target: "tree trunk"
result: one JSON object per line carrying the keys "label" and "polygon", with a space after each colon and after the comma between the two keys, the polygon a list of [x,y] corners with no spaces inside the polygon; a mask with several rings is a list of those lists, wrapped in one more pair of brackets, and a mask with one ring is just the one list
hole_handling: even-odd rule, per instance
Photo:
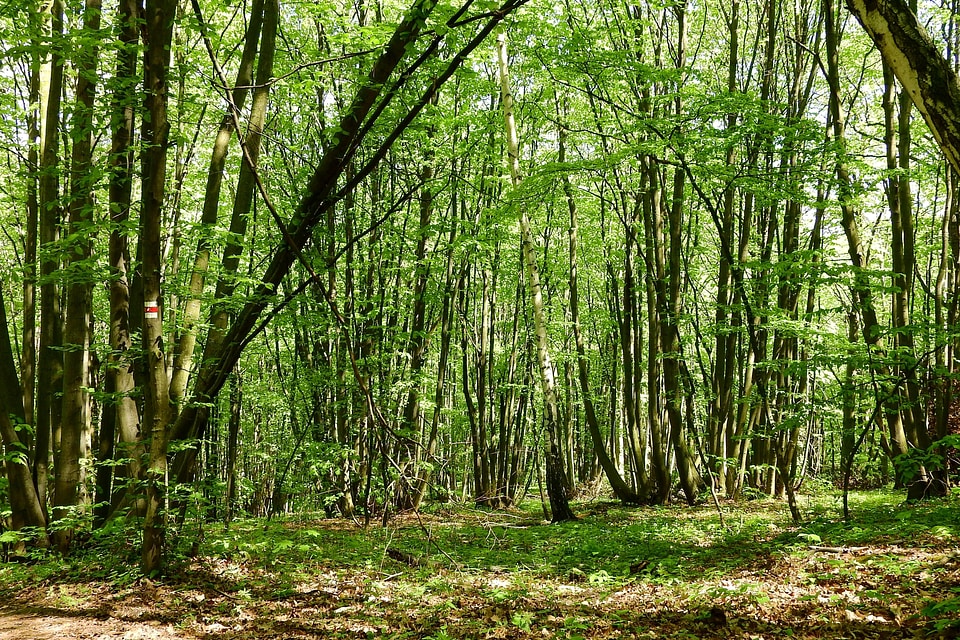
{"label": "tree trunk", "polygon": [[226,462],[226,488],[224,518],[225,525],[229,525],[233,518],[237,499],[237,465],[239,436],[241,423],[242,393],[242,384],[239,369],[236,369],[231,379],[229,404],[230,408],[228,422],[228,436]]}
{"label": "tree trunk", "polygon": [[[36,452],[33,472],[40,504],[45,510],[47,501],[50,452],[56,441],[53,434],[59,430],[62,405],[53,401],[62,386],[62,321],[60,303],[60,290],[53,275],[60,267],[55,246],[58,240],[61,221],[58,147],[60,134],[60,113],[63,88],[63,53],[55,43],[51,48],[49,81],[46,96],[41,96],[44,114],[41,138],[39,189],[39,244],[43,257],[40,264],[41,287],[40,312],[40,337],[38,351],[37,388],[45,391],[37,394],[35,411],[36,421]],[[52,42],[57,43],[61,41],[63,30],[63,6],[61,0],[53,0],[50,6],[51,16]]]}
{"label": "tree trunk", "polygon": [[[425,363],[425,353],[428,343],[426,320],[427,311],[426,296],[430,270],[427,258],[427,244],[433,212],[433,202],[434,152],[428,151],[420,172],[421,188],[419,207],[419,223],[414,257],[415,277],[413,289],[413,305],[407,349],[409,360],[410,387],[404,406],[401,421],[402,433],[422,444],[423,428],[420,402],[422,375]],[[402,463],[409,464],[409,459],[413,457],[414,467],[411,473],[402,473],[398,481],[396,500],[399,509],[416,509],[416,487],[419,474],[417,461],[420,457],[419,450],[412,452],[406,450]],[[428,131],[428,137],[433,138],[433,131]]]}
{"label": "tree trunk", "polygon": [[45,547],[49,544],[46,532],[46,515],[38,496],[30,471],[28,451],[21,439],[18,428],[23,422],[24,414],[13,353],[11,345],[2,287],[0,287],[0,379],[6,381],[0,393],[0,442],[2,442],[11,508],[11,528],[18,531],[26,527],[35,528],[37,537],[36,544]]}
{"label": "tree trunk", "polygon": [[142,189],[140,220],[140,242],[143,300],[142,346],[147,378],[144,390],[143,437],[149,438],[149,459],[146,471],[146,509],[143,526],[141,568],[147,576],[162,571],[162,557],[165,540],[165,516],[163,509],[166,497],[167,455],[171,409],[163,339],[161,282],[163,271],[161,256],[163,237],[162,228],[169,127],[167,113],[169,60],[176,6],[176,0],[147,0],[144,17],[147,42],[144,59],[143,151],[141,155]]}
{"label": "tree trunk", "polygon": [[[579,318],[578,253],[578,219],[576,202],[568,176],[563,176],[562,186],[569,213],[569,297],[571,323],[573,330],[577,356],[577,370],[586,421],[593,445],[594,453],[617,498],[624,503],[639,504],[644,500],[623,480],[619,470],[609,454],[601,431],[593,402],[593,396],[589,380],[588,361]],[[561,127],[559,138],[558,162],[562,164],[565,160],[565,151],[566,129]]]}
{"label": "tree trunk", "polygon": [[179,403],[185,396],[197,341],[197,324],[200,318],[203,292],[213,244],[209,236],[218,219],[220,208],[220,195],[229,144],[235,129],[235,122],[243,108],[253,77],[253,65],[261,35],[261,27],[264,16],[264,0],[257,0],[253,4],[234,87],[229,94],[229,103],[222,117],[210,158],[200,222],[203,233],[199,239],[189,286],[189,296],[185,305],[178,335],[175,340],[175,354],[171,384],[171,401]]}
{"label": "tree trunk", "polygon": [[[879,323],[867,270],[867,257],[864,250],[852,193],[852,183],[846,161],[844,120],[841,112],[839,90],[838,31],[835,24],[836,16],[833,0],[824,0],[826,27],[827,74],[830,87],[829,108],[834,140],[839,147],[835,163],[835,169],[838,180],[838,195],[841,211],[841,223],[847,239],[849,253],[854,271],[854,303],[861,318],[865,346],[878,355],[870,361],[881,390],[876,401],[884,403],[884,413],[891,445],[891,456],[895,457],[908,452],[909,447],[901,418],[897,390],[888,383],[889,373],[885,366],[877,362],[882,352],[882,328]],[[908,479],[900,477],[897,482],[903,483]]]}
{"label": "tree trunk", "polygon": [[954,70],[919,22],[916,15],[905,0],[846,0],[846,5],[874,41],[881,54],[913,101],[953,168],[960,171],[960,87]]}
{"label": "tree trunk", "polygon": [[[560,455],[559,428],[559,414],[555,386],[553,365],[551,360],[539,273],[530,221],[525,208],[521,207],[520,217],[521,249],[532,308],[541,386],[544,406],[544,425],[547,436],[546,467],[547,490],[552,512],[552,521],[556,523],[576,519],[569,505],[567,494],[568,480],[565,476],[563,460]],[[506,131],[509,168],[514,188],[520,184],[519,157],[519,146],[510,87],[505,34],[499,33],[497,43],[501,97]]]}
{"label": "tree trunk", "polygon": [[[54,519],[61,519],[80,502],[80,489],[83,481],[81,461],[86,457],[91,425],[90,368],[91,323],[93,283],[89,276],[83,275],[84,264],[92,255],[94,192],[92,178],[93,113],[100,48],[93,44],[77,50],[77,69],[76,102],[71,122],[72,153],[70,173],[68,260],[66,268],[75,270],[68,285],[65,329],[63,419],[60,448],[56,466],[56,474]],[[83,31],[97,43],[99,36],[101,9],[100,0],[86,0],[84,8]],[[68,551],[74,532],[74,526],[58,527],[54,535],[55,544],[63,552]]]}
{"label": "tree trunk", "polygon": [[[681,379],[683,354],[681,350],[679,317],[682,311],[681,296],[684,279],[682,259],[684,226],[683,222],[685,183],[685,173],[681,167],[674,167],[672,193],[667,222],[669,241],[666,248],[668,252],[666,293],[661,314],[661,347],[663,354],[664,387],[667,413],[669,421],[669,437],[675,458],[680,483],[688,504],[694,505],[699,490],[700,478],[687,443],[687,436],[684,432],[683,406],[684,402],[692,404],[695,398],[687,396]],[[686,65],[686,38],[687,30],[685,1],[673,6],[677,21],[677,40],[675,44],[675,68],[682,73]],[[679,116],[682,110],[681,97],[674,98],[674,113]]]}
{"label": "tree trunk", "polygon": [[118,439],[122,449],[120,457],[130,458],[126,468],[127,478],[140,479],[143,448],[139,435],[139,409],[131,394],[135,385],[131,355],[132,341],[129,280],[130,265],[129,242],[125,229],[131,207],[134,154],[133,139],[135,123],[135,104],[131,97],[137,84],[138,0],[122,0],[118,5],[119,40],[112,103],[111,124],[112,136],[110,157],[109,208],[111,231],[109,242],[110,297],[109,342],[110,347],[105,376],[105,389],[112,400],[103,407],[99,444],[95,504],[95,527],[101,524],[108,518],[112,499],[111,480],[117,468],[111,463],[116,456],[115,444]]}

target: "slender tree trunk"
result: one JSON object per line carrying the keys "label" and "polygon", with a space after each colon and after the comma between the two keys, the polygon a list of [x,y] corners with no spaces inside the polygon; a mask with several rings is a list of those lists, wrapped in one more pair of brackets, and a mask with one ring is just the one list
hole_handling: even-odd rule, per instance
{"label": "slender tree trunk", "polygon": [[911,311],[916,263],[911,186],[911,120],[912,104],[908,93],[904,89],[897,94],[893,72],[889,65],[884,63],[885,90],[883,99],[887,166],[889,176],[885,182],[891,226],[891,257],[893,272],[891,303],[891,322],[893,330],[893,347],[896,359],[894,374],[904,382],[897,390],[900,401],[900,414],[906,440],[925,450],[930,443],[926,428],[926,412],[921,400],[920,387],[916,372],[917,362],[911,318]]}
{"label": "slender tree trunk", "polygon": [[59,432],[62,405],[53,401],[62,386],[62,321],[60,303],[60,290],[53,275],[60,267],[56,248],[61,220],[58,145],[59,146],[61,98],[63,90],[63,54],[57,43],[63,38],[63,6],[61,0],[54,0],[50,3],[52,40],[48,89],[45,96],[41,96],[44,115],[41,137],[39,192],[40,219],[38,237],[42,258],[40,264],[41,289],[40,312],[40,333],[37,374],[37,388],[45,391],[37,394],[36,411],[36,452],[33,473],[41,506],[46,509],[51,448],[55,445],[54,433]]}
{"label": "slender tree trunk", "polygon": [[231,378],[230,391],[230,409],[228,423],[228,434],[226,464],[226,490],[225,523],[229,524],[233,519],[237,498],[237,485],[238,475],[237,464],[242,402],[242,385],[239,368]]}
{"label": "slender tree trunk", "polygon": [[[29,112],[27,117],[28,139],[27,162],[30,172],[27,182],[26,225],[24,237],[24,255],[22,352],[20,361],[22,401],[24,408],[24,419],[27,424],[35,426],[36,373],[37,357],[37,250],[40,203],[38,186],[41,143],[41,100],[43,68],[41,36],[44,28],[44,13],[39,8],[29,13],[33,49],[30,60]],[[29,449],[33,450],[34,438],[28,438]]]}
{"label": "slender tree trunk", "polygon": [[[711,399],[708,412],[706,452],[712,459],[708,462],[716,468],[717,489],[731,495],[734,489],[727,481],[730,462],[727,444],[734,423],[733,398],[736,379],[735,356],[737,335],[731,328],[731,304],[734,293],[730,264],[726,255],[722,251],[718,263],[716,306],[714,321],[716,328],[715,345],[711,376]],[[732,93],[738,88],[739,45],[739,0],[733,0],[727,19],[726,25],[730,33],[730,44],[728,64],[727,90]],[[734,230],[734,214],[736,206],[736,190],[731,184],[724,189],[722,204],[721,233],[732,241]],[[727,167],[733,168],[737,158],[737,146],[730,144],[727,150],[725,161]],[[726,127],[731,129],[737,124],[737,114],[731,113],[726,116]]]}
{"label": "slender tree trunk", "polygon": [[[870,363],[880,388],[879,402],[885,403],[884,413],[893,457],[906,453],[909,447],[900,414],[896,393],[885,380],[890,376],[885,366],[877,362],[883,354],[881,341],[882,328],[879,323],[867,270],[867,257],[864,250],[852,194],[852,182],[846,162],[844,122],[840,107],[838,55],[838,32],[835,22],[837,17],[832,0],[824,0],[824,10],[826,18],[826,40],[828,80],[830,87],[830,115],[835,143],[838,147],[835,169],[839,183],[838,190],[841,212],[841,222],[847,239],[849,252],[854,272],[854,297],[862,323],[862,331],[866,347],[875,354]],[[899,482],[906,482],[906,478],[900,477]]]}
{"label": "slender tree trunk", "polygon": [[185,395],[197,342],[197,325],[201,313],[203,292],[213,246],[210,234],[219,217],[221,188],[230,141],[235,129],[235,123],[241,112],[253,80],[253,66],[261,36],[261,28],[264,18],[264,0],[256,0],[251,7],[251,13],[234,87],[229,93],[229,102],[220,123],[211,154],[200,222],[203,233],[199,239],[189,286],[189,294],[180,324],[180,332],[175,341],[175,354],[171,384],[171,400],[176,403],[181,402]]}
{"label": "slender tree trunk", "polygon": [[[577,356],[577,370],[586,421],[593,445],[594,453],[617,498],[625,503],[640,504],[642,499],[623,479],[616,465],[609,454],[600,427],[593,402],[593,395],[590,387],[587,355],[579,319],[578,252],[578,219],[576,202],[568,176],[563,176],[562,186],[569,213],[569,296],[571,323],[573,329]],[[559,138],[558,162],[565,163],[565,151],[566,129],[561,127]]]}
{"label": "slender tree trunk", "polygon": [[[687,397],[681,378],[682,372],[679,317],[682,311],[681,295],[684,279],[682,259],[684,229],[683,225],[685,174],[680,166],[674,170],[671,199],[667,222],[669,237],[668,252],[666,297],[661,315],[661,347],[663,354],[664,387],[667,413],[669,421],[669,437],[673,450],[681,486],[689,505],[695,503],[700,482],[699,474],[689,450],[684,432],[683,402],[693,404],[693,397]],[[686,40],[687,36],[686,5],[682,2],[673,7],[677,22],[677,38],[675,46],[675,66],[681,73],[686,65]],[[683,110],[680,96],[674,99],[674,112],[679,116]]]}
{"label": "slender tree trunk", "polygon": [[111,232],[109,241],[110,299],[109,338],[110,349],[105,374],[105,388],[112,401],[104,406],[100,428],[95,505],[95,524],[102,524],[110,513],[111,499],[111,481],[116,467],[112,463],[116,456],[115,443],[118,439],[122,447],[121,457],[130,459],[126,469],[127,478],[140,479],[144,446],[139,437],[140,422],[139,410],[132,394],[135,384],[131,352],[132,342],[129,275],[130,269],[129,241],[125,230],[131,207],[134,160],[133,140],[136,108],[132,96],[138,83],[136,76],[138,53],[138,0],[122,0],[118,6],[119,39],[111,109],[111,151],[109,159],[109,209]]}
{"label": "slender tree trunk", "polygon": [[[449,232],[440,317],[440,340],[437,367],[437,377],[434,396],[434,405],[425,452],[423,457],[426,463],[418,475],[413,495],[413,508],[419,509],[430,481],[436,475],[433,467],[435,463],[439,438],[439,430],[442,412],[445,405],[445,395],[451,342],[453,315],[453,303],[457,295],[457,280],[455,274],[454,248],[458,233],[458,202],[457,193],[454,187],[451,193],[451,227]],[[457,160],[453,160],[454,168]]]}
{"label": "slender tree trunk", "polygon": [[[410,387],[404,405],[401,426],[409,437],[420,439],[423,429],[420,401],[422,376],[428,339],[426,322],[427,310],[426,297],[429,278],[429,264],[427,260],[427,244],[433,212],[433,200],[434,154],[430,151],[424,161],[420,178],[422,183],[419,206],[419,224],[414,258],[415,278],[413,290],[413,305],[407,349],[409,360]],[[401,509],[415,509],[416,485],[419,474],[415,465],[412,475],[402,474],[398,481],[397,507]],[[415,464],[420,452],[407,452],[406,457],[413,457]]]}
{"label": "slender tree trunk", "polygon": [[[577,519],[570,508],[566,492],[569,483],[564,472],[564,463],[560,456],[559,429],[559,415],[553,369],[548,341],[539,272],[530,221],[525,208],[521,208],[520,223],[522,254],[533,314],[537,353],[544,407],[544,424],[547,437],[546,466],[546,481],[553,522],[560,522]],[[519,157],[519,147],[513,107],[513,100],[510,87],[505,34],[499,33],[497,41],[501,98],[506,130],[509,167],[514,188],[520,184]]]}

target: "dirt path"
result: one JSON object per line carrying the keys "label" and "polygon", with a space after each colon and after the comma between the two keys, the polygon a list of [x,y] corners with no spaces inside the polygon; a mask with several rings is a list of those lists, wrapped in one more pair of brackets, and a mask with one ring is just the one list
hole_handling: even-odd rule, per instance
{"label": "dirt path", "polygon": [[136,621],[126,621],[110,617],[100,618],[84,613],[76,613],[55,609],[39,609],[20,612],[16,612],[0,609],[0,640],[170,640],[197,637],[179,633],[169,625],[153,621],[144,622]]}

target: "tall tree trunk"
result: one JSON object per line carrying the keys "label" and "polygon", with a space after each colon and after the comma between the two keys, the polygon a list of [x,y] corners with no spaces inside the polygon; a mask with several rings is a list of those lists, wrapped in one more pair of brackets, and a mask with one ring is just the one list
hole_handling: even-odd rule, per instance
{"label": "tall tree trunk", "polygon": [[[437,377],[433,400],[434,404],[429,433],[423,457],[426,463],[419,472],[414,489],[412,504],[413,508],[419,509],[429,483],[435,476],[434,468],[439,440],[439,430],[442,412],[446,403],[445,399],[451,342],[453,315],[453,302],[457,296],[457,280],[455,272],[454,246],[458,236],[458,199],[455,185],[451,191],[450,215],[451,225],[447,242],[446,263],[444,275],[440,319],[440,340],[437,367]],[[452,166],[456,169],[456,159]]]}
{"label": "tall tree trunk", "polygon": [[[847,239],[849,253],[854,271],[853,292],[857,309],[862,321],[862,330],[865,346],[876,354],[871,360],[871,366],[881,391],[876,401],[884,403],[884,411],[893,457],[907,453],[909,446],[902,424],[896,390],[890,387],[889,374],[885,366],[877,362],[883,353],[882,328],[879,323],[867,270],[867,259],[862,242],[852,192],[852,183],[846,161],[844,121],[840,106],[839,84],[838,31],[833,0],[824,0],[828,81],[830,86],[829,106],[834,142],[838,147],[835,165],[841,214],[841,223]],[[901,484],[908,479],[900,477]]]}
{"label": "tall tree trunk", "polygon": [[883,63],[885,88],[883,101],[886,155],[888,175],[886,187],[891,226],[891,257],[893,272],[891,310],[891,322],[893,330],[893,348],[896,360],[893,371],[903,383],[897,390],[900,401],[900,412],[904,432],[908,441],[923,449],[928,448],[930,441],[926,429],[926,411],[921,401],[920,386],[916,373],[917,360],[911,318],[911,311],[916,263],[911,186],[911,118],[912,104],[908,93],[902,89],[898,94],[891,66]]}
{"label": "tall tree trunk", "polygon": [[[560,455],[559,428],[559,414],[554,377],[554,370],[551,360],[539,273],[530,221],[524,206],[520,208],[520,228],[523,260],[527,281],[527,287],[531,300],[541,386],[544,407],[543,416],[547,439],[546,464],[546,485],[552,513],[554,523],[577,519],[569,505],[567,494],[568,480],[565,476],[563,460]],[[501,97],[506,133],[509,169],[514,188],[521,182],[519,163],[519,147],[509,75],[505,34],[499,33],[497,43]]]}
{"label": "tall tree trunk", "polygon": [[[192,366],[197,339],[197,324],[201,315],[202,299],[213,243],[210,236],[218,220],[221,189],[229,144],[235,130],[235,124],[243,108],[253,80],[253,68],[261,36],[261,29],[264,18],[264,0],[256,0],[251,7],[251,12],[234,86],[228,94],[228,102],[211,152],[200,222],[202,233],[198,243],[189,285],[189,294],[184,309],[179,332],[175,340],[175,354],[171,384],[171,400],[175,403],[181,402],[184,398]],[[258,90],[267,90],[258,80]]]}
{"label": "tall tree trunk", "polygon": [[[92,44],[77,50],[78,60],[74,61],[77,69],[76,102],[72,118],[72,149],[68,211],[69,225],[67,269],[73,271],[67,290],[67,301],[64,337],[64,362],[63,419],[59,452],[56,462],[56,478],[53,519],[58,520],[68,515],[70,509],[79,503],[79,490],[82,482],[81,461],[87,456],[86,443],[90,435],[91,420],[90,373],[91,314],[93,281],[83,274],[85,263],[92,255],[94,192],[92,157],[93,133],[93,114],[99,58],[99,46]],[[83,15],[83,36],[99,43],[101,15],[101,0],[86,0]],[[74,526],[57,527],[54,536],[55,543],[61,551],[68,551],[74,532]]]}
{"label": "tall tree trunk", "polygon": [[[586,421],[593,445],[594,453],[617,498],[625,503],[639,504],[643,499],[624,480],[608,452],[595,410],[592,390],[590,386],[587,355],[580,324],[579,307],[578,262],[578,245],[579,239],[577,205],[568,176],[564,175],[562,179],[562,186],[569,213],[569,291],[570,319],[574,335],[577,358],[577,370]],[[559,137],[558,162],[562,164],[565,160],[567,130],[561,126]]]}
{"label": "tall tree trunk", "polygon": [[[707,425],[706,452],[711,458],[708,463],[715,466],[717,489],[730,495],[735,493],[735,486],[728,482],[728,470],[731,465],[727,445],[733,426],[734,389],[736,382],[736,351],[737,335],[731,326],[734,290],[728,257],[721,251],[718,267],[716,303],[714,318],[716,329],[714,353],[711,375],[711,399],[708,411]],[[740,4],[739,0],[733,0],[726,18],[726,26],[730,33],[730,42],[727,79],[727,90],[732,93],[738,89]],[[727,185],[723,193],[721,227],[719,232],[732,241],[734,232],[734,215],[737,204],[736,189],[731,185]],[[729,144],[724,163],[732,169],[737,159],[736,145]],[[737,113],[731,113],[726,116],[726,127],[731,130],[737,123]]]}
{"label": "tall tree trunk", "polygon": [[[681,368],[683,355],[681,351],[679,318],[682,311],[681,296],[684,278],[682,261],[685,173],[681,167],[674,167],[672,191],[667,223],[669,235],[667,272],[666,297],[662,302],[661,321],[661,347],[663,354],[664,387],[667,413],[669,421],[669,438],[674,454],[681,487],[689,504],[695,504],[700,482],[699,474],[689,450],[684,432],[683,402],[693,404],[693,397],[687,397],[681,377]],[[686,65],[686,40],[687,36],[686,5],[683,1],[673,7],[677,22],[677,36],[674,53],[676,69],[682,73]],[[674,113],[679,116],[682,110],[682,100],[678,95],[674,100]]]}
{"label": "tall tree trunk", "polygon": [[[242,139],[243,157],[238,177],[231,219],[229,239],[223,251],[220,273],[215,290],[215,306],[211,314],[210,325],[201,361],[211,358],[222,348],[225,334],[230,323],[229,299],[235,291],[243,243],[252,209],[258,178],[257,167],[267,112],[270,82],[272,75],[279,16],[279,3],[275,0],[260,0],[262,28],[252,104],[246,134]],[[209,171],[221,173],[231,131],[238,125],[239,112],[231,104],[224,118],[230,117],[232,125],[227,128],[221,126]],[[179,375],[174,376],[178,385],[186,383],[196,337],[187,331],[182,337]],[[177,460],[177,479],[181,482],[193,477],[199,447],[193,446],[182,451]],[[208,179],[204,214],[215,222],[219,200],[220,183],[211,174]],[[191,423],[188,431],[175,434],[176,439],[200,440],[206,429],[210,411],[204,407],[199,414],[199,418]],[[209,256],[210,246],[199,247],[190,286],[196,285],[201,293]],[[199,313],[199,299],[193,296],[188,304],[188,313]],[[248,41],[245,47],[245,54],[252,56],[253,45]],[[234,100],[244,98],[246,93],[234,95]],[[243,67],[238,75],[238,83],[245,73]],[[185,392],[185,386],[176,390],[179,395]],[[249,36],[256,40],[252,27]]]}
{"label": "tall tree trunk", "polygon": [[[419,222],[414,259],[414,269],[413,306],[407,350],[409,361],[410,388],[403,409],[401,426],[407,436],[415,439],[422,445],[423,430],[420,400],[423,368],[425,364],[425,353],[428,341],[426,321],[427,311],[426,297],[429,278],[429,264],[427,260],[427,245],[433,213],[433,202],[434,152],[428,151],[419,175],[422,183],[419,206]],[[401,509],[415,509],[416,482],[418,477],[417,463],[419,449],[413,452],[406,451],[405,458],[413,458],[414,466],[412,473],[402,473],[398,481],[397,506]],[[432,138],[434,132],[430,131],[427,136]]]}
{"label": "tall tree trunk", "polygon": [[162,232],[166,177],[169,124],[167,119],[168,77],[176,0],[146,0],[144,26],[147,42],[144,58],[143,150],[141,155],[142,189],[140,220],[140,242],[143,300],[142,346],[147,378],[144,390],[144,408],[142,436],[149,439],[149,459],[146,471],[146,511],[144,517],[141,568],[149,576],[161,570],[165,537],[165,516],[163,509],[166,497],[167,459],[170,420],[172,416],[163,340],[161,283],[163,272],[161,257],[164,236]]}
{"label": "tall tree trunk", "polygon": [[41,136],[39,191],[39,228],[38,237],[42,258],[40,264],[41,291],[40,310],[40,337],[38,351],[37,386],[44,393],[38,393],[36,401],[36,452],[33,472],[40,504],[45,510],[47,501],[50,453],[55,443],[54,433],[59,431],[62,405],[53,401],[62,386],[62,321],[60,303],[60,290],[53,275],[60,268],[59,253],[55,247],[58,240],[61,220],[58,146],[60,134],[60,115],[63,86],[63,53],[59,46],[63,35],[63,6],[61,0],[52,0],[50,7],[51,40],[50,71],[46,95],[40,96],[44,114]]}
{"label": "tall tree trunk", "polygon": [[[36,371],[37,359],[37,250],[40,203],[38,186],[41,143],[41,101],[43,66],[41,39],[44,27],[44,12],[38,8],[29,13],[33,49],[30,59],[29,109],[27,119],[27,164],[31,173],[27,179],[26,226],[24,237],[24,255],[22,352],[20,361],[22,401],[24,408],[24,419],[27,424],[35,426]],[[29,438],[29,448],[33,450],[34,438]]]}
{"label": "tall tree trunk", "polygon": [[132,394],[135,384],[131,352],[133,337],[131,325],[129,271],[131,262],[128,237],[125,230],[131,207],[134,160],[134,134],[136,105],[131,97],[138,82],[136,75],[138,55],[138,0],[121,0],[118,6],[119,39],[111,107],[111,150],[109,160],[109,212],[111,224],[109,246],[110,294],[109,342],[110,350],[105,371],[105,390],[112,401],[103,407],[101,420],[95,502],[95,525],[103,524],[110,512],[113,474],[118,468],[112,463],[116,457],[115,444],[119,439],[122,450],[119,457],[127,458],[126,477],[133,479],[141,478],[143,444],[139,437],[140,421],[139,410]]}

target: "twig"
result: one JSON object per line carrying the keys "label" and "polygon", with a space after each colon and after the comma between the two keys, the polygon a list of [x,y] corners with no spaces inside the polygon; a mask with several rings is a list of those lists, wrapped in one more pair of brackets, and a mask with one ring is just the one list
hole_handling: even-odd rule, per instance
{"label": "twig", "polygon": [[428,546],[431,542],[441,554],[448,559],[448,560],[455,569],[459,571],[461,568],[460,564],[447,553],[436,541],[431,532],[426,527],[421,519],[419,511],[415,511],[418,522],[428,537]]}

